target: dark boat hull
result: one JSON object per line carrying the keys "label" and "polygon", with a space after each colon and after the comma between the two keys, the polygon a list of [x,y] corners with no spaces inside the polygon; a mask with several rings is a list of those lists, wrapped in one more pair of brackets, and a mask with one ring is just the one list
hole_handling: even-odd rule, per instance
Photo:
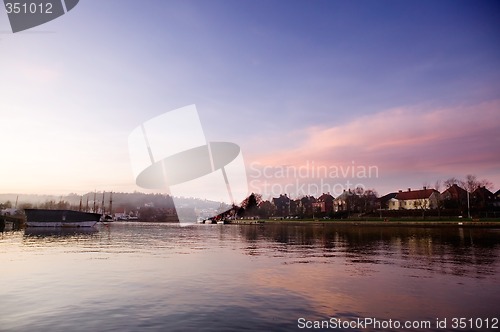
{"label": "dark boat hull", "polygon": [[100,220],[101,214],[84,212],[69,210],[57,210],[35,209],[26,209],[25,212],[27,218],[26,225],[29,227],[92,227]]}

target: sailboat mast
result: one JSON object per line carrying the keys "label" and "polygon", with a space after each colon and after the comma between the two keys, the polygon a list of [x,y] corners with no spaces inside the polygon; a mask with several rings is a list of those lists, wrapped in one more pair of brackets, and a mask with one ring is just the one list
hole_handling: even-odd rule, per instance
{"label": "sailboat mast", "polygon": [[110,193],[109,209],[109,213],[112,217],[112,201],[113,203],[112,198],[112,190]]}
{"label": "sailboat mast", "polygon": [[102,200],[102,206],[101,210],[102,210],[101,212],[104,216],[105,212],[105,191],[103,191]]}

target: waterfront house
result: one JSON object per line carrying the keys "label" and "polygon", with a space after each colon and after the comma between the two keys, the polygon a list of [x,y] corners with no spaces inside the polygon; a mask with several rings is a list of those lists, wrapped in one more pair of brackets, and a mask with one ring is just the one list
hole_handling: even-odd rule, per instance
{"label": "waterfront house", "polygon": [[461,209],[467,206],[467,191],[456,184],[454,184],[440,194],[440,198],[443,203],[443,207],[447,209]]}
{"label": "waterfront house", "polygon": [[121,207],[120,208],[116,208],[113,215],[113,219],[116,220],[129,220],[129,216],[126,212],[125,208]]}
{"label": "waterfront house", "polygon": [[396,192],[392,192],[394,193],[390,193],[383,196],[378,199],[379,203],[379,208],[385,210],[389,208],[389,204],[390,200],[395,198],[397,194]]}
{"label": "waterfront house", "polygon": [[282,217],[291,215],[290,214],[290,198],[286,195],[288,194],[280,194],[280,196],[272,199],[272,202],[276,208],[276,215]]}
{"label": "waterfront house", "polygon": [[312,216],[313,214],[313,205],[316,201],[315,197],[311,196],[305,196],[301,198],[296,200],[296,214],[303,216]]}
{"label": "waterfront house", "polygon": [[333,211],[334,201],[334,197],[328,193],[323,193],[316,201],[313,205],[315,209],[315,211],[323,213],[332,213]]}
{"label": "waterfront house", "polygon": [[486,209],[490,208],[494,206],[495,196],[492,192],[485,187],[484,186],[480,186],[475,191],[471,193],[470,197],[471,203],[472,206],[478,209]]}
{"label": "waterfront house", "polygon": [[343,193],[336,198],[334,199],[333,206],[335,212],[345,211],[349,211],[349,210],[352,206],[352,202],[354,193],[350,189],[346,190],[348,191],[344,190]]}
{"label": "waterfront house", "polygon": [[500,190],[499,190],[494,193],[494,206],[496,207],[500,207]]}
{"label": "waterfront house", "polygon": [[421,190],[411,190],[411,188],[404,192],[400,190],[395,197],[389,200],[388,208],[390,210],[409,209],[407,210],[418,209],[430,209],[437,208],[438,204],[439,196],[439,191],[432,189],[428,189],[425,187]]}

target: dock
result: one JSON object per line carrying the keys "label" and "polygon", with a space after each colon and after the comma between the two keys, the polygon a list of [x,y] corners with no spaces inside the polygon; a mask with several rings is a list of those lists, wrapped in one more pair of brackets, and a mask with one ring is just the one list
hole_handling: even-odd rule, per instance
{"label": "dock", "polygon": [[20,217],[15,216],[11,216],[4,215],[0,216],[0,232],[2,232],[6,230],[16,230],[20,229],[24,227],[24,219]]}

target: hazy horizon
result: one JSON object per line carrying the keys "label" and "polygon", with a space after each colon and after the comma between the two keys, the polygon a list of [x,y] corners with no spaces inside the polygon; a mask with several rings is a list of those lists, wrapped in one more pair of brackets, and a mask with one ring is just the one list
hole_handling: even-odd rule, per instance
{"label": "hazy horizon", "polygon": [[[272,187],[297,193],[311,184],[328,183],[322,188],[348,188],[348,183],[376,189],[380,195],[411,187],[417,189],[451,177],[464,178],[468,173],[491,181],[497,191],[500,187],[500,93],[500,54],[499,25],[500,3],[493,1],[387,1],[365,2],[337,1],[153,1],[144,2],[87,0],[57,19],[24,32],[11,33],[6,12],[0,13],[0,117],[3,139],[0,168],[0,192],[52,194],[57,195],[97,191],[154,192],[136,186],[130,163],[127,140],[132,130],[152,117],[195,103],[208,141],[234,142],[240,146],[247,168],[250,191],[271,191]],[[320,167],[344,169],[350,165],[377,168],[377,176],[363,176],[359,173],[318,178],[263,176],[262,169],[299,168],[307,163]]]}

